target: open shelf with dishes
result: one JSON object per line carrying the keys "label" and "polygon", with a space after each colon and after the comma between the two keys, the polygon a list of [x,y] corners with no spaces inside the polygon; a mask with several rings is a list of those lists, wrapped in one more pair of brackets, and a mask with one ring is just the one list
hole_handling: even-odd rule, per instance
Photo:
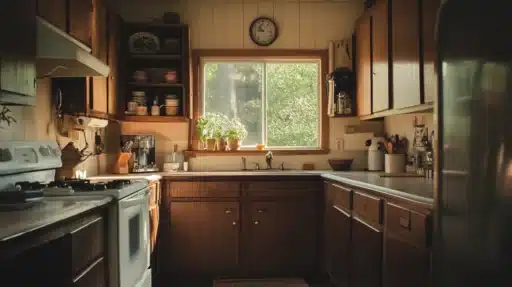
{"label": "open shelf with dishes", "polygon": [[123,30],[124,40],[123,51],[125,67],[122,78],[124,85],[124,116],[120,119],[124,121],[157,122],[187,122],[189,115],[189,80],[189,57],[190,53],[189,40],[189,27],[183,24],[165,25],[155,25],[151,23],[126,23]]}

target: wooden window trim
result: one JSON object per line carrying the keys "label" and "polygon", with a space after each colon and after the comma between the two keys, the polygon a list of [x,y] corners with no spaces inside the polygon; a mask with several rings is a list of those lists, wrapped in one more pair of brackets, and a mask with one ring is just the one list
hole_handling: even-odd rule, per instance
{"label": "wooden window trim", "polygon": [[193,49],[191,55],[191,75],[192,79],[191,83],[192,121],[189,126],[189,155],[193,156],[198,154],[211,155],[228,155],[259,154],[263,152],[255,150],[246,150],[223,152],[219,151],[217,152],[197,150],[199,140],[195,133],[195,124],[201,113],[203,105],[203,101],[201,95],[201,82],[202,77],[201,64],[201,59],[214,57],[223,58],[253,58],[300,59],[311,58],[320,59],[320,88],[319,92],[321,100],[320,103],[320,149],[301,149],[271,150],[277,154],[295,155],[318,154],[327,154],[329,151],[329,119],[327,115],[327,111],[328,99],[325,84],[328,72],[328,50],[324,49],[319,50],[287,49]]}

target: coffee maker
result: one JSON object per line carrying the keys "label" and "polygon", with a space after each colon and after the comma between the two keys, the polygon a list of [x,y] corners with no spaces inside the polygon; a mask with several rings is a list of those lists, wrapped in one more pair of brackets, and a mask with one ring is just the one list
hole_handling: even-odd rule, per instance
{"label": "coffee maker", "polygon": [[121,145],[124,146],[126,142],[130,141],[133,143],[131,148],[133,163],[132,172],[134,173],[155,172],[159,171],[156,165],[155,142],[155,137],[151,135],[121,135]]}

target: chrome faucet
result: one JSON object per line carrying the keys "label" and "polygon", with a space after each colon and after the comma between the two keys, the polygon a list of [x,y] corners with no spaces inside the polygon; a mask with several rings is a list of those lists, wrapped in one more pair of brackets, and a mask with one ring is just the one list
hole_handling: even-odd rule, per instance
{"label": "chrome faucet", "polygon": [[271,151],[269,151],[265,156],[265,160],[267,165],[267,169],[272,169],[272,167],[273,155]]}
{"label": "chrome faucet", "polygon": [[246,165],[246,158],[245,157],[241,157],[242,163],[242,167],[243,165],[242,170],[247,170]]}

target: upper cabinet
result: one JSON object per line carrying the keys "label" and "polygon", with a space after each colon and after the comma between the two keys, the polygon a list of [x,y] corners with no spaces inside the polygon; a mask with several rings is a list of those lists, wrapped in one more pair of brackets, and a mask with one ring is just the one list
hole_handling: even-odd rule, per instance
{"label": "upper cabinet", "polygon": [[424,99],[426,103],[435,101],[437,93],[437,76],[435,70],[436,51],[435,42],[435,29],[437,16],[437,12],[440,6],[440,0],[421,0],[422,5],[421,9],[422,13],[422,28],[423,50],[423,71],[424,79],[423,83]]}
{"label": "upper cabinet", "polygon": [[372,110],[372,95],[371,84],[372,78],[371,63],[371,29],[372,27],[370,14],[366,13],[358,20],[356,31],[356,84],[357,106],[359,116],[371,115]]}
{"label": "upper cabinet", "polygon": [[37,14],[55,26],[63,31],[67,31],[67,17],[66,4],[67,0],[37,0]]}
{"label": "upper cabinet", "polygon": [[[430,110],[437,93],[437,78],[434,65],[436,57],[434,36],[437,11],[440,5],[440,0],[377,0],[373,7],[368,8],[358,20],[356,28],[357,40],[356,71],[358,115],[364,119],[368,119],[403,113]],[[364,23],[368,22],[368,14],[371,15],[369,36],[364,34]],[[370,61],[370,77],[363,64]],[[370,44],[370,56],[365,52]],[[372,108],[368,113],[368,106]],[[363,40],[359,37],[368,37]]]}
{"label": "upper cabinet", "polygon": [[373,85],[372,92],[373,101],[372,110],[373,113],[383,111],[390,108],[390,76],[389,71],[390,67],[389,54],[389,27],[388,22],[389,14],[389,0],[378,0],[373,10],[372,25],[372,81]]}
{"label": "upper cabinet", "polygon": [[119,54],[120,31],[119,31],[121,20],[117,14],[113,13],[108,13],[108,23],[107,27],[108,41],[107,62],[111,70],[109,76],[107,80],[107,85],[108,95],[107,99],[108,115],[114,117],[116,116],[118,107],[118,102],[117,100],[119,92],[118,72]]}
{"label": "upper cabinet", "polygon": [[0,35],[4,40],[0,42],[0,104],[8,104],[35,105],[36,81],[36,69],[35,65],[36,49],[36,0],[17,0],[15,1],[0,1]]}
{"label": "upper cabinet", "polygon": [[66,31],[72,36],[83,43],[90,47],[92,46],[92,39],[93,15],[94,5],[93,0],[69,0],[68,3],[69,18],[68,16],[69,25]]}
{"label": "upper cabinet", "polygon": [[421,104],[420,87],[420,61],[419,12],[419,4],[418,0],[393,0],[392,11],[392,59],[393,75],[394,79],[393,84],[393,108],[400,109],[418,105]]}
{"label": "upper cabinet", "polygon": [[[93,0],[92,32],[91,34],[92,54],[103,62],[107,62],[108,49],[107,28],[107,10],[105,0]],[[101,115],[101,117],[106,117],[108,110],[107,82],[107,78],[103,77],[92,77],[92,110]]]}

